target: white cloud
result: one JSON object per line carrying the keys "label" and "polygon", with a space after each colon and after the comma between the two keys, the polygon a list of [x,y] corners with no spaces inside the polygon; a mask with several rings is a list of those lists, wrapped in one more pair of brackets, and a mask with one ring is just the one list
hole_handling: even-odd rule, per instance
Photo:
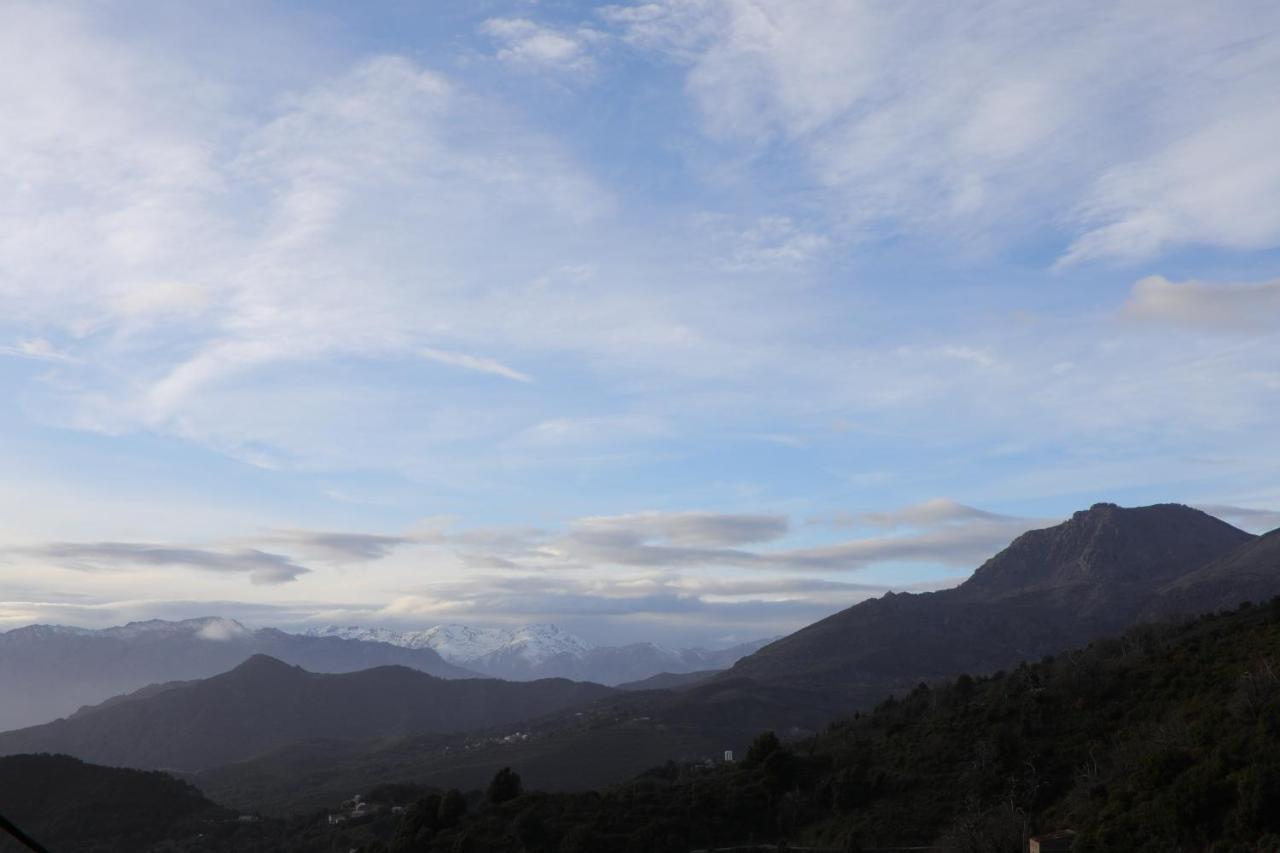
{"label": "white cloud", "polygon": [[1141,322],[1229,333],[1271,334],[1280,329],[1280,280],[1253,284],[1221,283],[1199,281],[1173,282],[1161,276],[1150,276],[1137,281],[1121,310],[1121,317]]}
{"label": "white cloud", "polygon": [[722,547],[743,545],[779,539],[787,534],[790,524],[785,516],[774,514],[738,514],[718,512],[659,512],[651,511],[614,516],[586,517],[573,523],[575,535],[596,540],[609,540],[634,543],[656,538],[681,547]]}
{"label": "white cloud", "polygon": [[901,527],[931,527],[952,523],[985,522],[1011,522],[1022,524],[1024,520],[994,513],[960,503],[948,498],[935,498],[920,503],[892,510],[837,515],[836,524],[855,526],[867,526],[889,529]]}
{"label": "white cloud", "polygon": [[1018,535],[1031,529],[1048,525],[1033,519],[1008,518],[994,521],[988,520],[943,525],[913,533],[862,538],[824,546],[775,552],[765,555],[772,566],[794,570],[823,571],[846,571],[860,569],[879,564],[906,563],[938,564],[961,568],[974,567],[1006,546]]}
{"label": "white cloud", "polygon": [[[1229,98],[1226,115],[1201,115],[1204,127],[1169,141],[1167,146],[1135,161],[1117,166],[1100,176],[1080,206],[1078,217],[1089,229],[1072,244],[1061,261],[1066,264],[1101,258],[1140,260],[1154,257],[1172,247],[1204,245],[1241,250],[1270,248],[1280,243],[1280,213],[1273,201],[1280,193],[1280,157],[1271,141],[1280,135],[1280,117],[1274,107],[1274,92],[1280,76],[1255,69],[1251,79],[1231,84],[1258,91]],[[1253,62],[1275,68],[1280,51],[1264,40]]]}
{"label": "white cloud", "polygon": [[830,249],[833,243],[827,235],[802,227],[789,217],[777,215],[759,217],[744,226],[735,227],[728,217],[709,215],[700,216],[701,224],[709,230],[713,239],[724,248],[720,263],[726,270],[748,272],[802,269],[810,265]]}
{"label": "white cloud", "polygon": [[974,347],[953,345],[941,347],[939,351],[943,356],[960,361],[972,363],[984,368],[990,368],[998,365],[998,361],[989,350]]}
{"label": "white cloud", "polygon": [[494,359],[431,348],[425,348],[418,351],[424,359],[475,371],[495,375],[515,381],[527,383],[532,382],[532,377],[514,369]]}
{"label": "white cloud", "polygon": [[395,550],[411,543],[412,539],[404,536],[346,532],[341,531],[291,530],[281,530],[265,535],[251,537],[248,541],[258,544],[286,547],[316,559],[340,562],[366,562],[382,559]]}
{"label": "white cloud", "polygon": [[986,243],[1017,238],[1033,229],[1068,228],[1065,264],[1095,258],[1140,259],[1184,244],[1260,249],[1280,244],[1280,215],[1272,201],[1280,190],[1280,154],[1270,142],[1280,130],[1274,104],[1280,43],[1263,35],[1280,28],[1280,9],[1266,1],[1222,6],[1140,0],[1049,9],[1029,2],[878,3],[835,0],[797,4],[779,0],[727,4],[706,0],[665,0],[638,5],[608,7],[600,13],[629,43],[666,54],[687,67],[687,88],[712,135],[770,157],[791,152],[829,194],[833,219],[856,231],[928,231]]}
{"label": "white cloud", "polygon": [[1209,514],[1257,533],[1266,533],[1280,528],[1280,510],[1245,507],[1221,504],[1201,504],[1196,507]]}
{"label": "white cloud", "polygon": [[661,419],[646,415],[617,415],[594,417],[558,417],[539,421],[514,436],[509,445],[544,449],[551,448],[564,448],[575,450],[613,444],[621,440],[643,440],[660,439],[670,435],[669,426]]}
{"label": "white cloud", "polygon": [[202,313],[209,305],[210,295],[206,288],[194,283],[181,281],[158,281],[127,286],[115,298],[113,307],[122,314],[131,317],[170,317],[176,315],[190,315]]}
{"label": "white cloud", "polygon": [[837,517],[836,523],[887,529],[909,528],[903,532],[846,540],[815,546],[748,547],[782,542],[791,529],[786,515],[703,512],[647,512],[580,518],[569,523],[567,532],[525,532],[518,540],[507,539],[500,548],[491,547],[486,536],[468,543],[456,533],[440,538],[457,547],[464,562],[471,566],[540,572],[622,569],[650,571],[735,569],[769,571],[855,572],[871,567],[900,564],[974,567],[1025,531],[1048,523],[1041,520],[995,514],[943,498],[900,509]]}
{"label": "white cloud", "polygon": [[78,361],[75,357],[58,349],[45,338],[32,338],[19,341],[15,344],[0,346],[0,356],[10,356],[40,361],[59,362],[73,362]]}
{"label": "white cloud", "polygon": [[481,32],[503,45],[497,53],[498,59],[511,64],[563,71],[588,72],[594,68],[595,62],[589,50],[604,38],[603,34],[589,27],[582,27],[572,30],[562,30],[522,18],[490,18],[481,25]]}
{"label": "white cloud", "polygon": [[[338,358],[395,359],[418,357],[524,382],[528,375],[474,349],[495,339],[535,345],[547,334],[565,349],[593,348],[608,335],[608,327],[548,323],[548,313],[566,310],[549,287],[522,298],[492,246],[534,246],[524,261],[546,269],[568,230],[608,215],[613,202],[552,140],[526,127],[507,111],[400,57],[378,57],[275,101],[269,112],[253,112],[209,82],[197,86],[183,68],[99,34],[71,9],[19,4],[11,12],[23,22],[0,33],[6,57],[25,68],[0,86],[8,130],[0,144],[0,171],[17,190],[0,203],[0,289],[7,324],[57,332],[4,347],[3,354],[62,361],[67,368],[43,380],[27,400],[32,413],[48,422],[115,433],[141,428],[170,433],[273,467],[339,458],[350,443],[352,408],[332,418],[326,408],[341,394],[264,387],[263,379]],[[371,392],[357,378],[346,399]]]}

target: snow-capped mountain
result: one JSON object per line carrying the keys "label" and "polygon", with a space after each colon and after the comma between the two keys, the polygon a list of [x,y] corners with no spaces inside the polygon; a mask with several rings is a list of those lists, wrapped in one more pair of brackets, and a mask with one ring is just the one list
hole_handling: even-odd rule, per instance
{"label": "snow-capped mountain", "polygon": [[316,672],[346,672],[389,664],[402,665],[442,677],[472,677],[476,674],[448,663],[429,647],[414,648],[385,642],[362,642],[334,637],[309,637],[267,628],[253,630],[232,619],[207,617],[177,621],[149,620],[103,629],[35,625],[0,633],[0,730],[46,721],[153,683],[206,678],[231,669],[255,654],[265,654]]}
{"label": "snow-capped mountain", "polygon": [[763,640],[722,650],[692,649],[671,649],[652,643],[638,643],[621,646],[597,646],[552,624],[536,624],[513,628],[478,628],[462,625],[439,625],[418,632],[356,626],[328,626],[307,631],[308,636],[387,643],[413,649],[426,648],[434,650],[450,663],[494,677],[517,680],[562,677],[613,685],[643,679],[662,672],[682,673],[725,668],[768,642]]}
{"label": "snow-capped mountain", "polygon": [[594,648],[592,644],[554,625],[536,624],[513,628],[475,628],[463,625],[446,624],[419,631],[401,631],[379,628],[328,626],[308,631],[307,636],[330,637],[388,643],[406,648],[431,648],[448,661],[464,666],[495,656],[522,660],[531,666],[538,666],[561,655],[582,658]]}

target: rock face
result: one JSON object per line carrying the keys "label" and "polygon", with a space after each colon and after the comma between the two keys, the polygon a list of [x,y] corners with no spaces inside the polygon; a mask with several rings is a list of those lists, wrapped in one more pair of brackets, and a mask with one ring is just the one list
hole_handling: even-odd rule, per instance
{"label": "rock face", "polygon": [[923,594],[892,594],[858,604],[799,631],[742,660],[722,676],[843,691],[851,701],[867,704],[928,679],[992,671],[1056,652],[1120,630],[1153,614],[1215,609],[1222,598],[1236,604],[1240,597],[1269,597],[1280,592],[1280,570],[1247,573],[1238,566],[1258,564],[1250,549],[1263,550],[1258,538],[1195,509],[1171,503],[1133,509],[1099,503],[1056,526],[1023,534],[955,589]]}
{"label": "rock face", "polygon": [[360,741],[391,736],[456,733],[517,722],[602,698],[613,692],[604,686],[556,679],[522,683],[483,679],[440,679],[406,667],[385,666],[344,674],[316,674],[265,655],[255,655],[231,671],[208,679],[154,686],[83,710],[71,718],[0,734],[0,754],[56,752],[107,765],[190,771],[241,760],[296,742],[317,739]]}
{"label": "rock face", "polygon": [[179,621],[152,620],[99,630],[37,625],[0,633],[0,730],[39,723],[75,712],[78,708],[155,683],[205,678],[228,670],[255,654],[264,654],[320,672],[348,672],[380,665],[400,665],[442,677],[463,678],[477,675],[445,661],[432,649],[407,649],[396,645],[294,635],[272,629],[251,630],[233,620],[209,617]]}
{"label": "rock face", "polygon": [[1040,594],[1084,607],[1089,615],[1105,619],[1108,612],[1122,619],[1132,618],[1130,595],[1150,595],[1164,584],[1184,576],[1252,541],[1255,537],[1201,511],[1173,503],[1128,509],[1104,502],[1077,513],[1061,525],[1025,533],[983,565],[955,592],[970,600],[1002,601]]}
{"label": "rock face", "polygon": [[476,628],[460,625],[440,625],[421,631],[402,631],[356,626],[329,626],[309,631],[307,635],[389,643],[413,649],[431,648],[451,663],[494,677],[515,680],[560,677],[612,685],[644,679],[662,673],[678,674],[727,668],[769,641],[761,640],[720,650],[667,648],[654,643],[637,643],[620,646],[596,646],[554,625],[537,624],[513,628]]}

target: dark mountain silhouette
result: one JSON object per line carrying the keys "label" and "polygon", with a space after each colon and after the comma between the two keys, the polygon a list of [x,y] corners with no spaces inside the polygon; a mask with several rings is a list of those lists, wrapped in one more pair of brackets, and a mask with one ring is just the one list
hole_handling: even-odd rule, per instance
{"label": "dark mountain silhouette", "polygon": [[[954,589],[922,594],[891,594],[857,604],[747,656],[720,677],[838,690],[857,706],[875,702],[891,692],[910,689],[919,682],[967,673],[990,672],[1118,632],[1158,610],[1156,600],[1209,565],[1256,544],[1256,537],[1197,510],[1172,503],[1131,509],[1100,503],[1054,527],[1027,532],[976,570],[972,577]],[[1255,583],[1244,596],[1243,573],[1221,568],[1203,578],[1219,585],[1219,598],[1267,598],[1267,583]],[[1192,598],[1182,596],[1191,611],[1215,608],[1216,600],[1198,608]]]}
{"label": "dark mountain silhouette", "polygon": [[62,752],[93,762],[145,768],[194,770],[243,759],[296,741],[317,738],[358,740],[408,734],[457,732],[488,727],[541,715],[606,696],[612,690],[598,685],[557,680],[515,683],[486,679],[444,680],[404,667],[380,667],[347,674],[315,674],[264,655],[256,655],[231,671],[208,679],[142,691],[48,724],[0,734],[0,753]]}
{"label": "dark mountain silhouette", "polygon": [[1177,504],[1162,504],[1126,509],[1110,503],[1098,503],[1054,527],[1026,532],[982,565],[954,592],[968,599],[995,601],[1039,593],[1069,598],[1073,605],[1088,604],[1090,610],[1114,610],[1128,603],[1116,600],[1117,593],[1130,590],[1151,592],[1155,585],[1184,575],[1257,538],[1197,509]]}
{"label": "dark mountain silhouette", "polygon": [[691,687],[709,680],[722,670],[704,670],[684,673],[662,672],[643,679],[617,684],[618,689],[631,691],[642,690],[679,690]]}
{"label": "dark mountain silhouette", "polygon": [[[205,822],[232,819],[236,816],[210,802],[193,786],[161,773],[90,765],[65,755],[19,755],[0,758],[0,805],[8,818],[38,842],[52,850],[79,853],[119,850],[141,851],[162,840],[196,834]],[[26,851],[4,834],[0,832],[0,851]]]}
{"label": "dark mountain silhouette", "polygon": [[473,678],[477,674],[448,663],[431,649],[405,649],[385,643],[360,642],[338,638],[300,636],[272,629],[251,630],[232,620],[209,617],[175,622],[152,620],[97,631],[36,624],[0,634],[0,730],[35,724],[71,714],[79,708],[155,683],[206,678],[228,670],[255,654],[265,654],[316,672],[348,672],[384,665],[401,665],[445,678]]}

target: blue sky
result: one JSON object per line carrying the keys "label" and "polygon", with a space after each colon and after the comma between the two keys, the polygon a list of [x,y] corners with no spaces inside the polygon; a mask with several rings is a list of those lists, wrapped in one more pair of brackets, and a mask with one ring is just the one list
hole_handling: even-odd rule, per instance
{"label": "blue sky", "polygon": [[0,627],[47,621],[89,625],[214,613],[275,625],[559,622],[591,639],[719,643],[788,631],[871,594],[951,585],[1018,533],[1097,502],[1198,504],[1254,532],[1279,527],[1280,374],[1280,10],[1272,3],[902,3],[663,0],[651,3],[115,3],[51,3],[3,2],[0,84],[0,301]]}

